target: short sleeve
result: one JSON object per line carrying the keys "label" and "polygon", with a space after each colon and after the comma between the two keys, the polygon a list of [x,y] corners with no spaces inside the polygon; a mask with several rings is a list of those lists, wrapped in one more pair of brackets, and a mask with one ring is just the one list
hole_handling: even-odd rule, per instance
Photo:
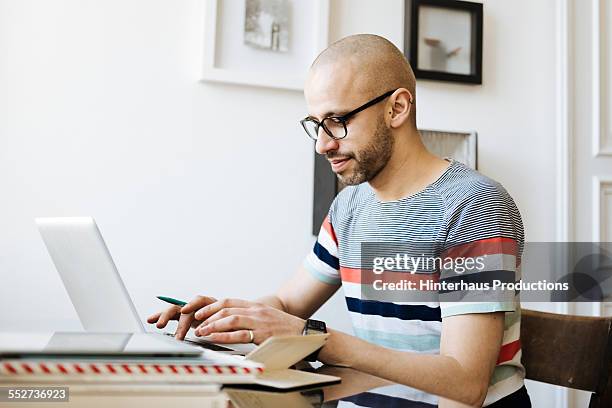
{"label": "short sleeve", "polygon": [[330,215],[328,214],[322,224],[319,234],[311,252],[306,257],[303,263],[304,267],[317,279],[325,283],[339,286],[341,282],[339,270],[338,244],[335,232],[332,224]]}
{"label": "short sleeve", "polygon": [[440,298],[441,318],[456,315],[475,313],[514,312],[518,305],[518,294],[510,285],[507,289],[502,283],[516,283],[520,278],[520,260],[523,244],[523,227],[520,215],[513,200],[503,187],[497,183],[492,181],[476,186],[451,213],[447,226],[447,237],[443,247],[442,257],[450,267],[441,269],[440,278],[441,282],[452,282],[458,285],[456,290],[446,291]]}

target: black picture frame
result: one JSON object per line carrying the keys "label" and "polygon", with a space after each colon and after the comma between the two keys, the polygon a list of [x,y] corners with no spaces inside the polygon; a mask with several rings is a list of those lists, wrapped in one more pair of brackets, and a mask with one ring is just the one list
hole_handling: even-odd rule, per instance
{"label": "black picture frame", "polygon": [[340,191],[341,187],[336,174],[332,171],[329,163],[325,156],[317,153],[313,148],[314,154],[314,177],[313,200],[312,234],[318,235],[322,224],[336,195]]}
{"label": "black picture frame", "polygon": [[[482,84],[483,19],[483,4],[457,0],[405,0],[405,18],[406,24],[404,30],[404,53],[410,62],[416,78],[423,79],[454,82],[470,84]],[[470,74],[462,74],[442,71],[426,70],[419,68],[419,36],[419,11],[422,6],[444,8],[457,11],[468,11],[471,16],[471,33]]]}

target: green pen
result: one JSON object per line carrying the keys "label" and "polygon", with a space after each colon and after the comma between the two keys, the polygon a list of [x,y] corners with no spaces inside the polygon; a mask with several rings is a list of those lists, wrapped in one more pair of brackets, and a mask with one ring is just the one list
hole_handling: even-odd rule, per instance
{"label": "green pen", "polygon": [[188,303],[186,302],[172,298],[163,296],[157,296],[157,298],[163,301],[174,305],[181,306],[181,307],[186,305]]}

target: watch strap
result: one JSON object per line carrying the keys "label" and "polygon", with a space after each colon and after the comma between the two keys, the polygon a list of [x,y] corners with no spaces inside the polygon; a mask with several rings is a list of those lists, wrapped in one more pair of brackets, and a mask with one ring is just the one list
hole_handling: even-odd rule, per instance
{"label": "watch strap", "polygon": [[[322,321],[311,319],[307,319],[302,333],[304,335],[318,334],[322,334],[327,333],[326,324]],[[318,355],[322,347],[321,347],[309,355],[304,358],[304,360],[309,362],[313,362],[317,361]]]}

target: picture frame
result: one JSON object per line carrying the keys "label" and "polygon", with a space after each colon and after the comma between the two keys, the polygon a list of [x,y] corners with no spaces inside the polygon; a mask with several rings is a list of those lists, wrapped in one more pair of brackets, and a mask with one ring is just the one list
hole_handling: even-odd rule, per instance
{"label": "picture frame", "polygon": [[443,158],[448,157],[456,160],[475,170],[478,170],[478,164],[477,145],[478,137],[477,132],[463,132],[425,129],[426,130],[419,130],[423,143],[428,151],[439,157]]}
{"label": "picture frame", "polygon": [[404,52],[410,62],[416,78],[472,84],[482,84],[483,22],[483,4],[457,0],[405,0]]}
{"label": "picture frame", "polygon": [[289,52],[279,53],[254,48],[245,43],[242,31],[245,27],[246,0],[236,1],[206,0],[202,81],[216,82],[291,90],[303,90],[307,71],[314,58],[329,44],[329,0],[313,0],[306,2],[291,2],[290,24],[292,31],[289,38]]}
{"label": "picture frame", "polygon": [[[442,158],[449,157],[461,162],[476,170],[478,165],[477,149],[478,139],[476,131],[465,132],[423,129],[419,131],[423,143],[430,152]],[[327,159],[314,151],[314,174],[313,197],[312,230],[313,236],[318,234],[322,223],[335,197],[344,187],[333,172]]]}

